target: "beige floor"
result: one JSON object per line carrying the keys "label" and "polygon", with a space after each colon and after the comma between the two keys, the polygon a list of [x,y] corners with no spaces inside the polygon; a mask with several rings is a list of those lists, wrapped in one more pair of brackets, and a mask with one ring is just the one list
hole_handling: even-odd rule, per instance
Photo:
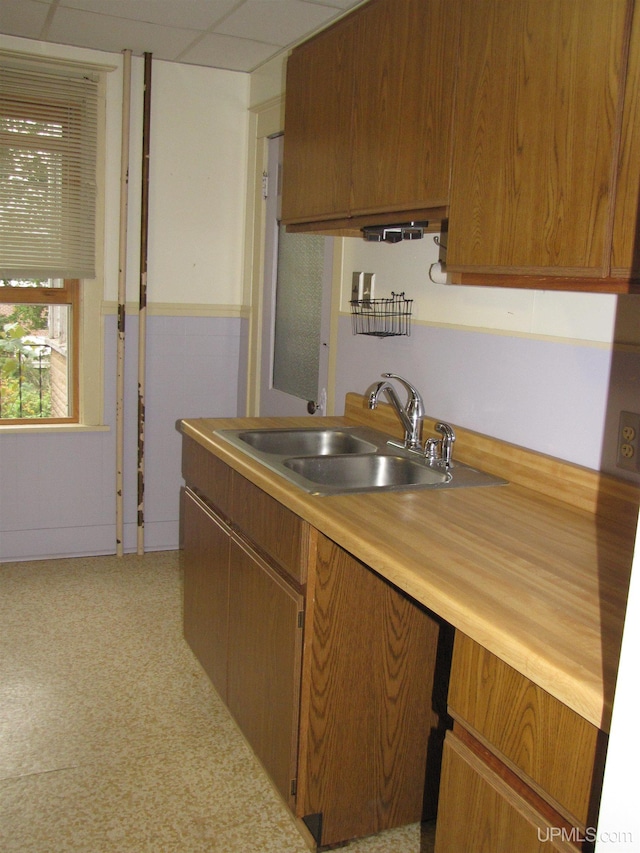
{"label": "beige floor", "polygon": [[[176,551],[134,556],[0,564],[0,850],[4,853],[173,853],[269,851],[275,853],[305,853],[308,848],[182,638],[179,555]],[[431,848],[431,832],[416,825],[354,842],[343,848],[350,853],[427,853]]]}

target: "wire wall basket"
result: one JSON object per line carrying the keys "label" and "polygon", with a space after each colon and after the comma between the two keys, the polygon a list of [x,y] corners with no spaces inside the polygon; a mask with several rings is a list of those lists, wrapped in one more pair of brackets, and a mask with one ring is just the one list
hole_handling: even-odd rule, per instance
{"label": "wire wall basket", "polygon": [[404,292],[399,294],[392,293],[390,298],[351,301],[352,325],[353,335],[357,334],[382,337],[410,335],[410,322],[413,300],[405,298]]}

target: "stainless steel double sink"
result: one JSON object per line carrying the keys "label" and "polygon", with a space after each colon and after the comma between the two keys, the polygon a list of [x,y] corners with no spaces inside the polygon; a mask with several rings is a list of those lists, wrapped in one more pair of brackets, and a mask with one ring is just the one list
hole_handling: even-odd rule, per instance
{"label": "stainless steel double sink", "polygon": [[291,483],[313,495],[333,495],[363,492],[435,489],[506,484],[504,480],[455,461],[448,469],[417,452],[404,449],[386,435],[370,428],[358,427],[327,427],[218,430],[216,434]]}

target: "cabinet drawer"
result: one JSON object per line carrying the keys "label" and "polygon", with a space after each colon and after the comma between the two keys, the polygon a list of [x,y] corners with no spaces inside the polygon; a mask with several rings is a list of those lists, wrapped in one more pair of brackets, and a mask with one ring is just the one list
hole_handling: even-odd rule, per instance
{"label": "cabinet drawer", "polygon": [[198,494],[219,510],[224,516],[228,517],[230,513],[231,493],[231,469],[213,454],[188,436],[183,436],[182,455],[182,474],[185,481]]}
{"label": "cabinet drawer", "polygon": [[232,510],[233,526],[248,538],[254,546],[266,555],[298,582],[305,583],[307,574],[307,559],[309,535],[309,525],[269,495],[237,473],[233,471],[232,488]]}
{"label": "cabinet drawer", "polygon": [[455,641],[449,695],[449,712],[523,778],[584,826],[593,818],[601,782],[604,737],[598,729],[509,666],[458,631]]}
{"label": "cabinet drawer", "polygon": [[544,817],[495,773],[468,747],[449,732],[444,745],[440,802],[437,823],[435,853],[451,853],[458,850],[468,853],[549,853],[556,851],[576,853],[576,848],[567,842],[575,834],[567,828],[562,838],[562,827]]}

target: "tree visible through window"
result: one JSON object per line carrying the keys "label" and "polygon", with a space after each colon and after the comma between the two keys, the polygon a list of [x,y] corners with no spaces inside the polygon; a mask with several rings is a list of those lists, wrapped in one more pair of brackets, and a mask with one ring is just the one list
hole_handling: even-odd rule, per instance
{"label": "tree visible through window", "polygon": [[76,351],[74,325],[78,316],[78,282],[73,280],[0,279],[0,423],[41,421],[51,423],[77,420]]}

